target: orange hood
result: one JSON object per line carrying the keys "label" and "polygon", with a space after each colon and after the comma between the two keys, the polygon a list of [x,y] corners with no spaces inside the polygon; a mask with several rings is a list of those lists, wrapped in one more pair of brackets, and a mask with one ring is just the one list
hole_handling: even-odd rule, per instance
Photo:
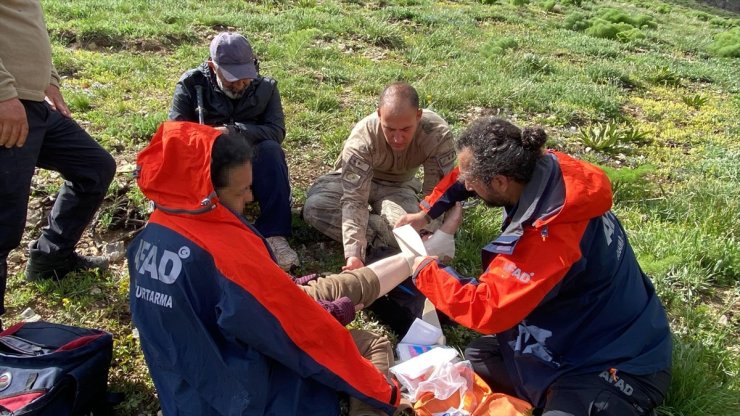
{"label": "orange hood", "polygon": [[158,209],[169,212],[194,214],[209,211],[215,207],[216,197],[210,174],[212,146],[215,140],[221,133],[212,127],[189,122],[167,121],[160,126],[147,147],[140,152],[137,158],[137,182],[144,195],[152,201]]}

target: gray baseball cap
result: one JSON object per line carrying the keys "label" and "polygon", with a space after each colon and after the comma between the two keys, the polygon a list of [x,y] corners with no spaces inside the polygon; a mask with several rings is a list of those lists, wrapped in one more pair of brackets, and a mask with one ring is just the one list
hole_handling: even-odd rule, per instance
{"label": "gray baseball cap", "polygon": [[210,45],[210,55],[211,59],[219,69],[226,81],[231,82],[246,78],[255,79],[258,75],[254,62],[255,58],[251,46],[245,37],[238,33],[222,32],[217,35],[212,41]]}

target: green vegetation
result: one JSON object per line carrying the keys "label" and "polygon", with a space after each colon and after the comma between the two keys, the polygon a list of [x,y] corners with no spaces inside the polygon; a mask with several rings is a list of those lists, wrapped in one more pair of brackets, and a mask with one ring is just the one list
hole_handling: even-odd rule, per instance
{"label": "green vegetation", "polygon": [[[740,406],[740,305],[740,78],[738,74],[738,16],[691,0],[619,0],[539,2],[480,0],[278,0],[205,2],[193,0],[42,0],[52,40],[55,64],[63,78],[63,91],[76,119],[118,159],[119,172],[93,228],[80,245],[85,252],[96,252],[112,241],[128,241],[147,218],[147,203],[132,181],[135,158],[167,114],[173,88],[181,73],[206,59],[209,39],[221,30],[237,30],[249,37],[262,63],[261,72],[278,79],[287,122],[286,148],[297,207],[302,205],[308,185],[329,170],[353,124],[374,109],[379,91],[389,82],[406,79],[417,87],[424,103],[447,119],[457,133],[478,116],[498,114],[520,125],[543,124],[550,137],[550,145],[605,167],[614,184],[616,214],[620,217],[645,271],[650,274],[669,312],[675,337],[674,379],[667,403],[659,411],[664,415],[736,414]],[[128,313],[128,276],[123,259],[102,275],[84,274],[61,282],[27,283],[22,279],[23,254],[20,249],[11,256],[6,326],[30,306],[45,319],[105,328],[115,334],[115,361],[111,374],[112,388],[128,393],[118,415],[156,414],[158,405]],[[453,265],[466,275],[480,274],[480,247],[498,233],[501,212],[478,206],[467,210]],[[342,262],[340,246],[318,235],[296,216],[292,243],[304,260],[300,273],[338,269]],[[46,209],[60,182],[59,175],[44,173],[35,178],[31,213]],[[453,345],[462,348],[473,335],[459,328],[445,330]],[[369,314],[360,314],[355,326],[378,327]]]}
{"label": "green vegetation", "polygon": [[714,42],[709,46],[709,50],[716,55],[722,57],[740,58],[740,27],[736,27],[728,31],[718,34]]}

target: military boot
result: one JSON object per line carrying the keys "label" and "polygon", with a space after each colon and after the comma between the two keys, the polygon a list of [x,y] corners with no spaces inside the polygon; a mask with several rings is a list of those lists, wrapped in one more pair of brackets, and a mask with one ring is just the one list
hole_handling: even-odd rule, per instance
{"label": "military boot", "polygon": [[109,264],[108,260],[102,256],[87,256],[81,255],[75,252],[64,256],[57,254],[50,254],[42,252],[37,248],[37,242],[29,243],[29,257],[25,271],[26,279],[30,281],[35,281],[49,279],[54,279],[58,280],[64,278],[68,273],[77,271],[97,269],[103,271],[107,269]]}

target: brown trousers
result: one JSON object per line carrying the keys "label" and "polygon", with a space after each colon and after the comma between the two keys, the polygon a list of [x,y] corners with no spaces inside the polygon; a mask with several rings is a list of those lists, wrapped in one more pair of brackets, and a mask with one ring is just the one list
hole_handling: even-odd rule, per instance
{"label": "brown trousers", "polygon": [[[366,307],[376,300],[379,294],[380,286],[378,278],[373,271],[365,267],[359,269],[319,278],[304,286],[299,286],[303,291],[314,299],[331,301],[345,296],[351,299],[354,305],[361,304]],[[386,337],[366,330],[351,329],[350,332],[361,355],[368,360],[383,374],[390,379],[389,369],[394,361],[391,343]],[[384,415],[385,413],[353,397],[350,397],[350,416],[371,416]]]}

